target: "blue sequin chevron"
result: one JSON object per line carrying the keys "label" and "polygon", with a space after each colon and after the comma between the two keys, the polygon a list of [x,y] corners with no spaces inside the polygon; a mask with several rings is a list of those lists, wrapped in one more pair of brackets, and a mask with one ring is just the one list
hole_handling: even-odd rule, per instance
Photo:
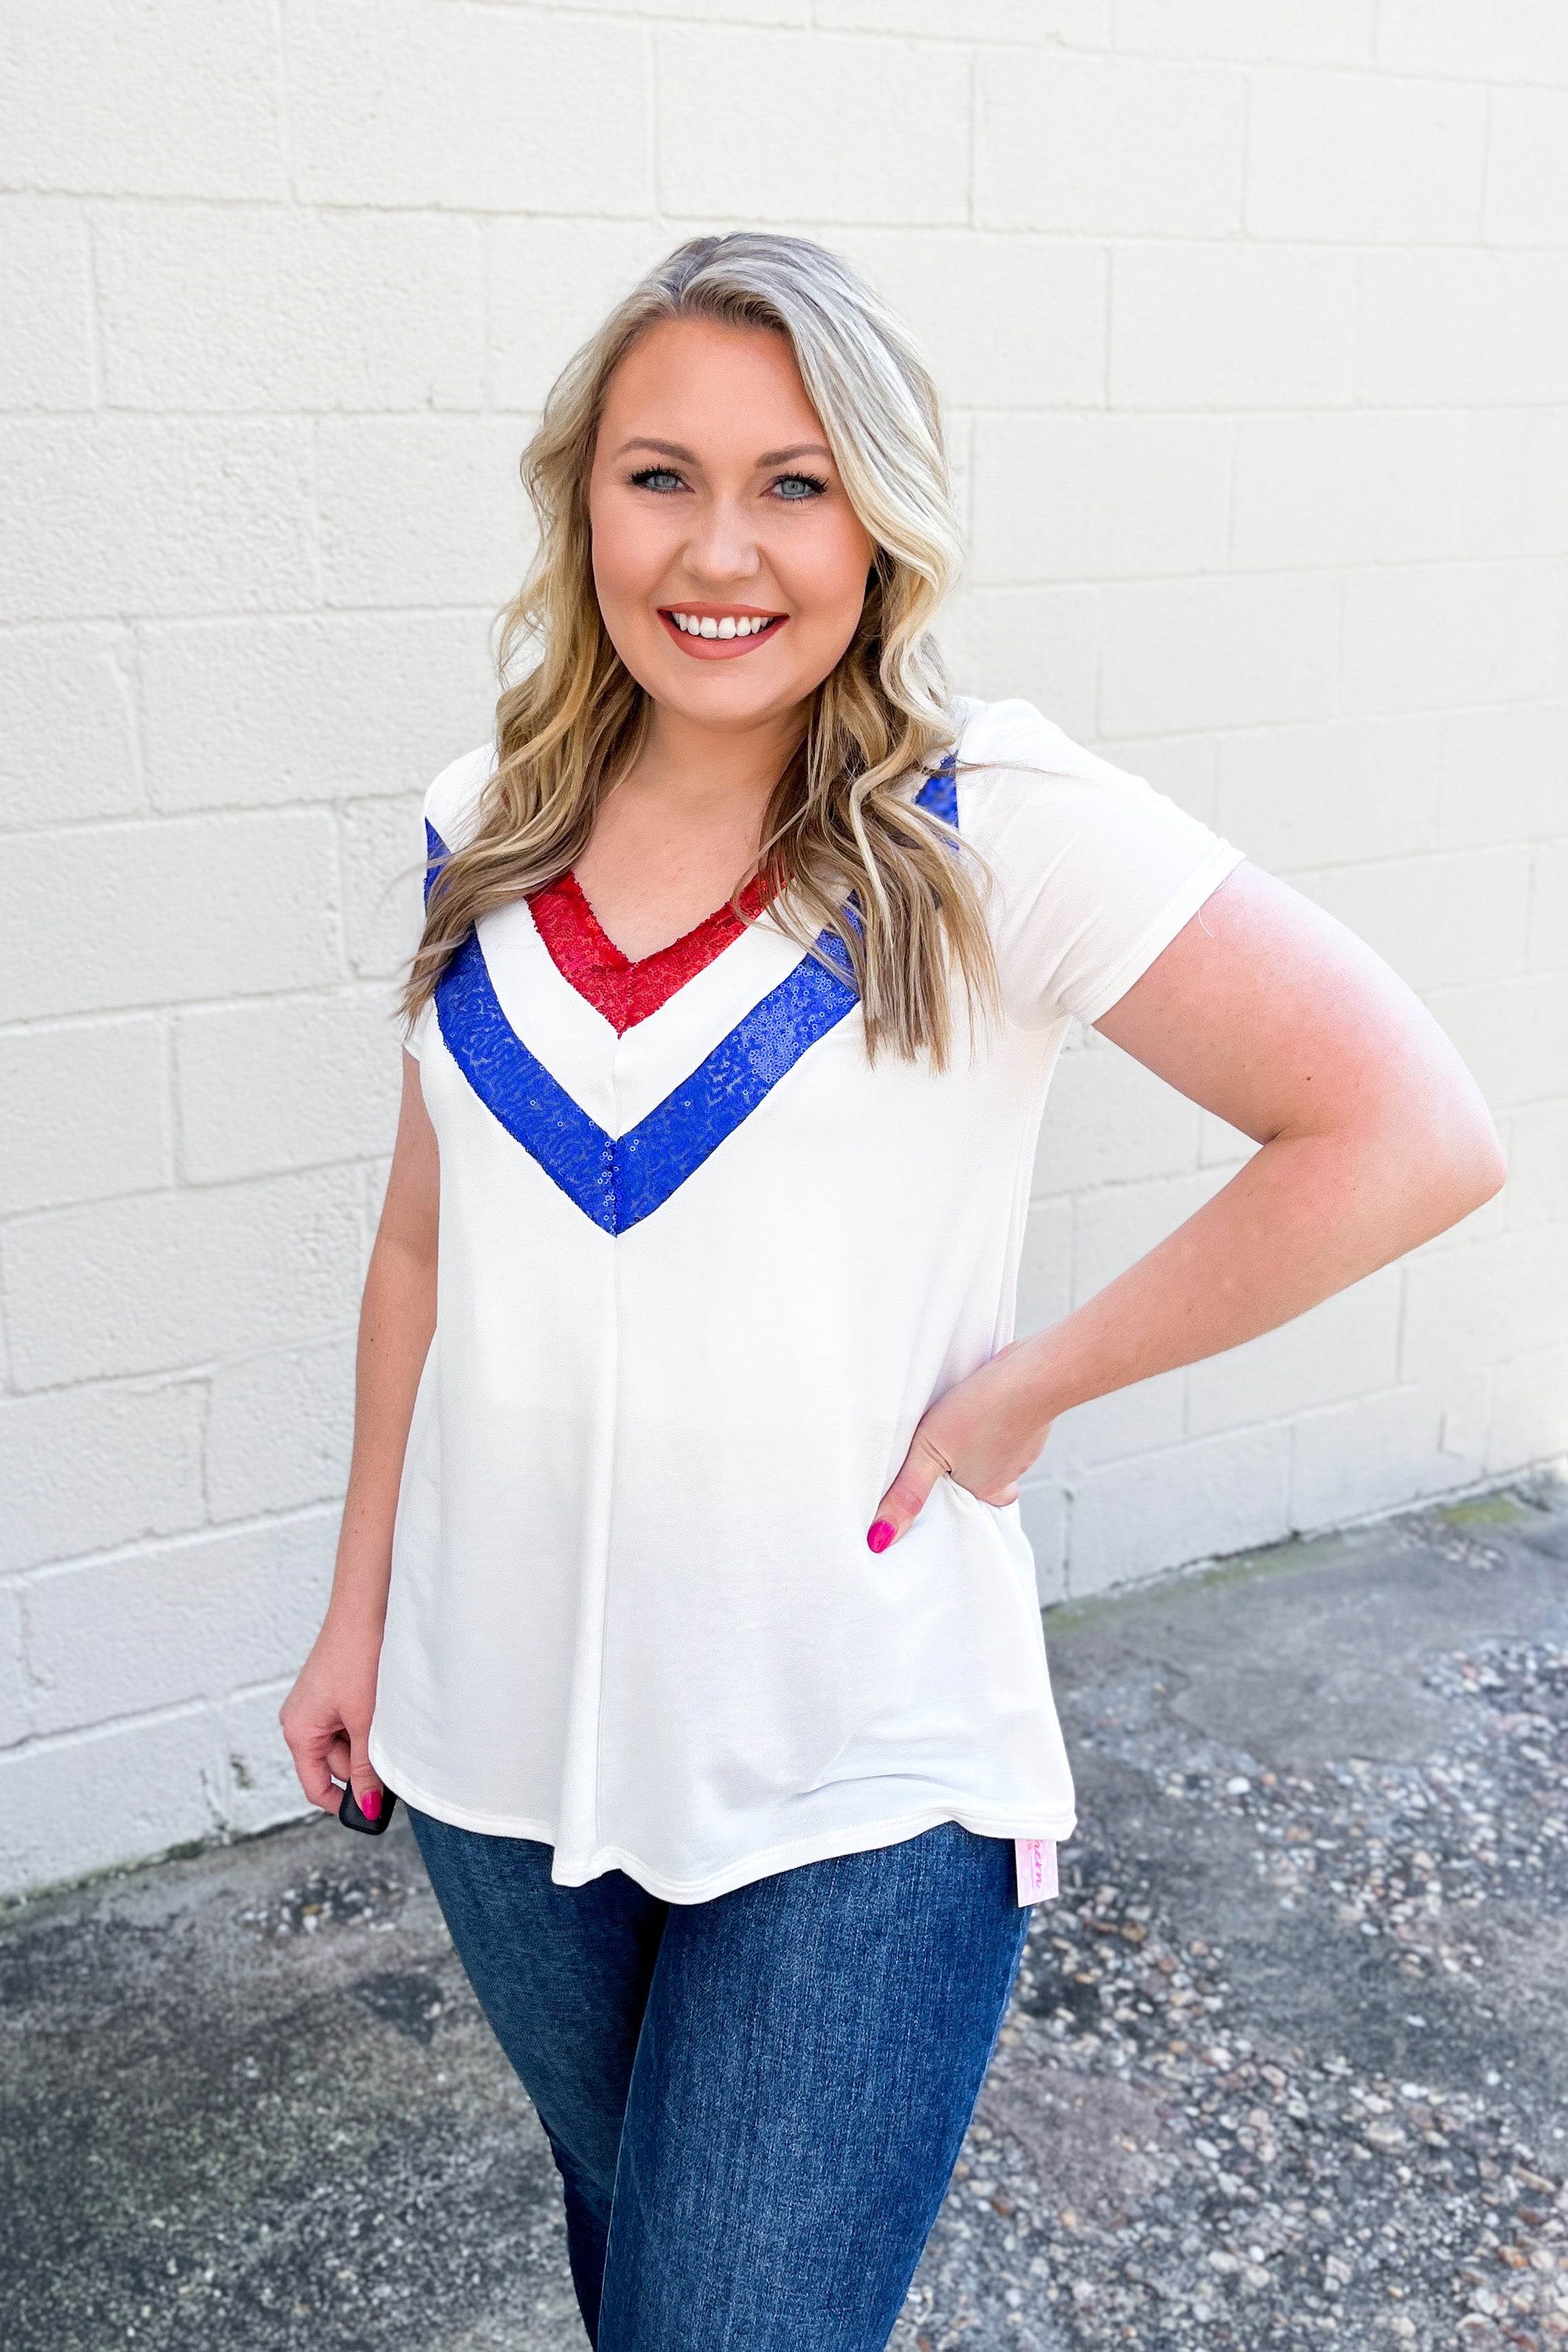
{"label": "blue sequin chevron", "polygon": [[[841,941],[825,930],[817,942],[832,969],[807,954],[651,1112],[619,1139],[609,1136],[555,1079],[512,1029],[497,996],[476,933],[471,929],[444,971],[434,994],[442,1039],[477,1097],[511,1136],[593,1223],[614,1236],[652,1215],[741,1124],[813,1045],[849,1014],[857,1000],[849,957]],[[956,780],[951,755],[918,794],[919,804],[956,827]],[[429,823],[425,894],[449,850]]]}

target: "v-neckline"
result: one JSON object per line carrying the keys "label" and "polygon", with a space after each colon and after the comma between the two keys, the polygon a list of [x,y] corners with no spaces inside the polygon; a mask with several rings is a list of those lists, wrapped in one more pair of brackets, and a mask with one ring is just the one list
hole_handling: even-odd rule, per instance
{"label": "v-neckline", "polygon": [[[618,1035],[648,1018],[741,936],[747,925],[727,901],[674,941],[639,959],[629,958],[606,934],[575,875],[570,869],[528,899],[537,930],[558,971],[572,988],[609,1022]],[[746,916],[756,918],[767,896],[756,877],[741,892],[738,902]]]}

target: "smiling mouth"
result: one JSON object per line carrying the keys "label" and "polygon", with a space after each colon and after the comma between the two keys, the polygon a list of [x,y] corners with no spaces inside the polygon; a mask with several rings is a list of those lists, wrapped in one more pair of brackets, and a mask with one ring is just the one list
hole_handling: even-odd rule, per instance
{"label": "smiling mouth", "polygon": [[685,653],[709,658],[737,655],[748,651],[765,639],[779,633],[789,615],[725,608],[683,606],[660,609],[660,618]]}

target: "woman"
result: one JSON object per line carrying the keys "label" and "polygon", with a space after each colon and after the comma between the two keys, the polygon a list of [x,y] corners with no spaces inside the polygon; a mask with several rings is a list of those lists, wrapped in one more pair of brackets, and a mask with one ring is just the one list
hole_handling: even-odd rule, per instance
{"label": "woman", "polygon": [[[685,245],[631,295],[559,379],[525,465],[541,538],[507,643],[534,642],[538,664],[500,696],[496,746],[449,767],[430,790],[428,915],[410,981],[402,1118],[362,1313],[354,1459],[330,1608],[282,1720],[308,1798],[331,1808],[348,1781],[367,1817],[402,1795],[464,1966],[548,2130],[564,2183],[572,2275],[600,2352],[861,2352],[885,2343],[944,2192],[1002,2017],[1027,1925],[1013,1844],[1070,1834],[1071,1789],[1052,1706],[1018,1486],[1062,1411],[1271,1328],[1461,1218],[1501,1181],[1497,1138],[1473,1085],[1424,1009],[1367,950],[1146,786],[1076,748],[1030,707],[950,699],[929,630],[957,552],[934,389],[902,331],[841,263],[802,241],[744,235]],[[1043,1094],[1070,1016],[1102,1033],[1262,1147],[1214,1200],[1104,1292],[1039,1336],[1010,1342],[1014,1284]]]}

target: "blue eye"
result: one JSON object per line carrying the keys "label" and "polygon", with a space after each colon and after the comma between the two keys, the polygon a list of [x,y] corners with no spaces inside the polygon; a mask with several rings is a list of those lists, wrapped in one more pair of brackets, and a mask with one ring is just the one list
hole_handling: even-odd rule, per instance
{"label": "blue eye", "polygon": [[789,474],[779,478],[772,486],[785,502],[802,503],[823,494],[827,488],[826,482],[821,478],[804,474]]}
{"label": "blue eye", "polygon": [[666,467],[650,467],[633,474],[631,478],[632,485],[648,488],[660,495],[668,495],[683,487],[682,480],[678,474]]}

